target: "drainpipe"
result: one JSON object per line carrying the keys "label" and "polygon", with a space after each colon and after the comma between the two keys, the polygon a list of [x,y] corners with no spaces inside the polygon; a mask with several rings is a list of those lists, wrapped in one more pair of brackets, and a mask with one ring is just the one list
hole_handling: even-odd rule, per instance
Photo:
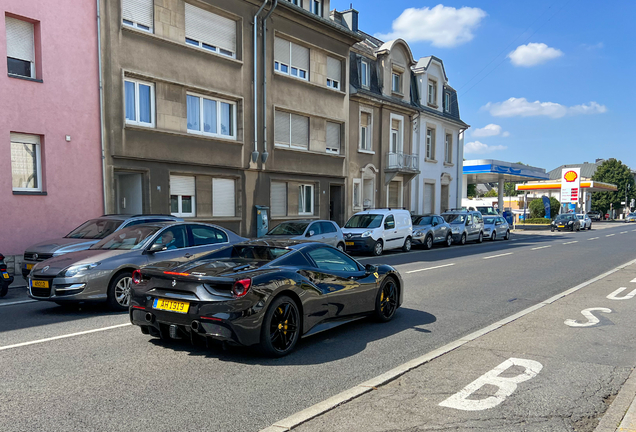
{"label": "drainpipe", "polygon": [[254,48],[254,69],[253,73],[254,105],[254,150],[252,153],[251,157],[253,164],[257,161],[259,153],[258,150],[258,90],[257,82],[258,66],[257,50],[258,44],[258,18],[262,12],[268,1],[269,0],[265,0],[254,17],[253,25],[254,27],[254,36],[253,40]]}
{"label": "drainpipe", "polygon": [[96,0],[97,12],[97,37],[98,59],[99,98],[100,114],[100,140],[101,148],[102,170],[103,205],[103,214],[107,214],[106,178],[106,164],[104,140],[104,123],[103,100],[103,80],[102,65],[101,42],[101,23],[100,0]]}
{"label": "drainpipe", "polygon": [[263,165],[265,163],[268,157],[267,136],[267,72],[268,68],[267,63],[267,21],[272,14],[278,3],[278,0],[274,0],[271,8],[263,20],[263,60],[264,64],[263,69],[263,125],[264,132],[263,143],[263,153],[261,157]]}

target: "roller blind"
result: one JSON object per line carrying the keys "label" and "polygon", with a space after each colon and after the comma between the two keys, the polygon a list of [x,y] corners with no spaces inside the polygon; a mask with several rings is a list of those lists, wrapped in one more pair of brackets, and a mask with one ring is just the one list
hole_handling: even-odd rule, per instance
{"label": "roller blind", "polygon": [[393,181],[389,183],[389,193],[388,206],[391,208],[398,208],[399,206],[399,186],[400,186],[399,182]]}
{"label": "roller blind", "polygon": [[434,189],[435,185],[433,184],[428,184],[428,183],[424,185],[424,213],[432,213],[434,212],[433,208],[434,204]]}
{"label": "roller blind", "polygon": [[153,0],[122,0],[122,16],[124,20],[131,21],[153,29],[153,14],[154,4]]}
{"label": "roller blind", "polygon": [[327,78],[340,82],[341,80],[341,61],[327,56]]}
{"label": "roller blind", "polygon": [[290,42],[286,40],[282,39],[278,37],[275,37],[275,45],[274,49],[275,53],[275,60],[286,65],[290,65]]}
{"label": "roller blind", "polygon": [[34,27],[32,23],[9,17],[5,17],[7,44],[7,57],[9,57],[30,62],[34,62]]}
{"label": "roller blind", "polygon": [[308,71],[309,69],[310,58],[309,53],[309,49],[293,43],[291,45],[291,66]]}
{"label": "roller blind", "polygon": [[340,148],[341,125],[337,123],[327,122],[327,132],[326,130],[327,146],[326,144],[327,149],[336,150],[339,154]]}
{"label": "roller blind", "polygon": [[235,180],[229,179],[213,178],[213,216],[235,217]]}
{"label": "roller blind", "polygon": [[195,176],[184,176],[170,175],[170,194],[173,195],[194,196],[196,188],[195,185]]}
{"label": "roller blind", "polygon": [[361,121],[361,127],[368,127],[370,124],[370,115],[367,113],[361,113],[361,118],[360,123]]}
{"label": "roller blind", "polygon": [[37,135],[31,135],[15,133],[10,133],[10,138],[11,142],[15,143],[34,144],[40,144],[40,137]]}
{"label": "roller blind", "polygon": [[290,114],[288,113],[276,110],[275,113],[275,143],[279,144],[288,145],[290,144]]}
{"label": "roller blind", "polygon": [[308,144],[309,132],[308,130],[309,126],[308,117],[306,117],[294,114],[291,114],[291,145],[308,148]]}
{"label": "roller blind", "polygon": [[271,187],[271,216],[287,216],[287,184],[283,182],[272,182]]}
{"label": "roller blind", "polygon": [[215,14],[194,6],[185,2],[185,13],[186,37],[235,53],[236,51],[236,22],[230,19]]}

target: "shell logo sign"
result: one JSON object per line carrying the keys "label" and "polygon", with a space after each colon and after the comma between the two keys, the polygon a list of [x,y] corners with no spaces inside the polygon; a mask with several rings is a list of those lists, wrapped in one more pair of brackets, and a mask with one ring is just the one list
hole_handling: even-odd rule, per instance
{"label": "shell logo sign", "polygon": [[566,172],[563,177],[568,182],[574,182],[579,177],[577,173],[575,171],[569,170],[571,171]]}
{"label": "shell logo sign", "polygon": [[565,168],[562,170],[561,185],[561,203],[565,204],[566,203],[574,204],[579,202],[580,180],[580,168]]}

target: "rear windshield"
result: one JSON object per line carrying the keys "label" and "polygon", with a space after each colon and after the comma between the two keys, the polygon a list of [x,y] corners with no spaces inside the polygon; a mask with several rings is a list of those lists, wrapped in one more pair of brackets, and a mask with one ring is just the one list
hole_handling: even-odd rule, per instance
{"label": "rear windshield", "polygon": [[442,215],[446,221],[447,222],[451,224],[461,224],[465,223],[466,219],[466,215],[460,214],[444,214],[446,215]]}
{"label": "rear windshield", "polygon": [[136,226],[128,227],[114,233],[92,246],[90,249],[117,250],[133,250],[143,248],[144,246],[154,235],[162,227],[137,225]]}
{"label": "rear windshield", "polygon": [[484,223],[487,224],[494,224],[496,222],[496,218],[492,217],[485,217],[484,219]]}
{"label": "rear windshield", "polygon": [[497,211],[492,207],[477,207],[477,211],[478,211],[484,215],[498,215]]}
{"label": "rear windshield", "polygon": [[267,235],[302,235],[305,231],[309,223],[289,222],[283,222],[268,232]]}
{"label": "rear windshield", "polygon": [[211,253],[201,258],[207,260],[224,260],[229,259],[234,262],[270,262],[290,252],[290,249],[277,247],[257,245],[236,245],[234,246],[224,248]]}
{"label": "rear windshield", "polygon": [[383,219],[383,215],[375,214],[366,214],[362,215],[355,215],[350,218],[346,224],[344,228],[376,228],[380,227]]}
{"label": "rear windshield", "polygon": [[433,220],[432,216],[412,216],[412,224],[415,225],[431,225]]}
{"label": "rear windshield", "polygon": [[86,222],[68,234],[66,238],[96,239],[103,239],[114,232],[123,222],[122,220],[100,219],[94,219]]}

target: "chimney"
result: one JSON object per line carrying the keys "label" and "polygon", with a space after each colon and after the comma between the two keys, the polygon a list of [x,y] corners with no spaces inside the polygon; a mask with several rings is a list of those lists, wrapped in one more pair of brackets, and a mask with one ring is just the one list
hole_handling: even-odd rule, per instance
{"label": "chimney", "polygon": [[358,26],[358,16],[359,12],[351,7],[349,10],[343,11],[341,13],[343,19],[350,30],[357,33],[359,29]]}

